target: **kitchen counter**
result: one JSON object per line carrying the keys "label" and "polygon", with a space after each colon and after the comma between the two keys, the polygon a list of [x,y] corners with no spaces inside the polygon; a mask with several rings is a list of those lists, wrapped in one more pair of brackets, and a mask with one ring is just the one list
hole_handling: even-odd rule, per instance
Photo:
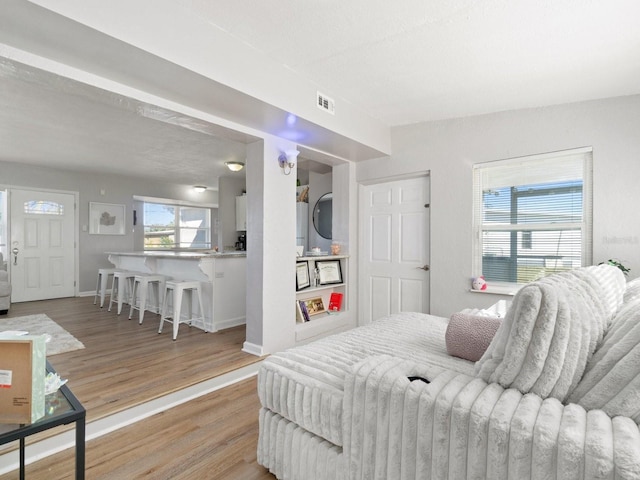
{"label": "kitchen counter", "polygon": [[144,256],[160,258],[187,258],[191,259],[198,258],[208,258],[212,257],[215,258],[246,257],[246,251],[229,251],[221,252],[209,251],[197,252],[175,251],[140,251],[138,252],[107,252],[108,255],[137,256]]}
{"label": "kitchen counter", "polygon": [[[109,261],[117,268],[139,272],[163,274],[169,279],[201,281],[201,286],[205,321],[203,325],[193,325],[211,332],[246,323],[246,251],[214,252],[182,252],[140,251],[138,252],[107,252]],[[197,312],[197,302],[194,302],[193,309]]]}

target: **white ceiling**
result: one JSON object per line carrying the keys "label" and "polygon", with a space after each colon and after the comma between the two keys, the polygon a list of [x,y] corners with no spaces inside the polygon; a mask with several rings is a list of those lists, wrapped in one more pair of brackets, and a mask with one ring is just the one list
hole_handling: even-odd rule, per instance
{"label": "white ceiling", "polygon": [[640,93],[640,3],[636,0],[412,0],[331,0],[313,1],[287,0],[215,0],[176,0],[228,33],[313,81],[328,95],[340,96],[392,126],[426,121]]}
{"label": "white ceiling", "polygon": [[[386,0],[326,0],[318,1],[282,0],[174,0],[237,41],[247,44],[278,66],[284,66],[317,85],[319,90],[341,102],[349,102],[390,126],[640,93],[640,2],[636,0],[516,0],[405,0],[397,3]],[[157,178],[171,178],[178,183],[215,185],[214,178],[224,173],[224,160],[243,160],[246,138],[231,136],[211,125],[83,84],[63,79],[5,59],[0,64],[0,160],[45,164],[80,170],[107,171]],[[35,31],[17,28],[21,35],[38,35]],[[24,0],[11,0],[11,6],[27,4]]]}
{"label": "white ceiling", "polygon": [[214,125],[55,75],[27,66],[0,59],[0,131],[1,159],[28,164],[49,166],[71,170],[119,174],[161,179],[171,178],[175,182],[189,185],[200,184],[212,187],[218,186],[216,177],[239,175],[229,171],[223,163],[230,161],[245,161],[246,148],[243,142],[230,139]]}

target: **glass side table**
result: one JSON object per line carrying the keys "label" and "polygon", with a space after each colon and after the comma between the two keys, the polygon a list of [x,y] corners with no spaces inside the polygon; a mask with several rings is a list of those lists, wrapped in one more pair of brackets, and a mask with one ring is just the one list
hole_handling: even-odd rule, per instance
{"label": "glass side table", "polygon": [[[25,480],[25,437],[59,426],[75,422],[75,467],[77,480],[85,480],[85,429],[86,411],[65,383],[56,393],[45,396],[45,416],[30,425],[16,425],[0,424],[0,445],[19,440],[20,472],[20,479]],[[47,359],[46,364],[47,372],[56,373]]]}

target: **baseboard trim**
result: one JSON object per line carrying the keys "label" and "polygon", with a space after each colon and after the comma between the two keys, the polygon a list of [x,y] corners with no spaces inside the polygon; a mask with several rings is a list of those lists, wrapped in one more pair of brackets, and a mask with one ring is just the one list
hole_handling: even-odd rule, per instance
{"label": "baseboard trim", "polygon": [[[89,441],[174,407],[256,375],[260,366],[261,360],[254,363],[167,395],[158,398],[126,410],[86,424],[85,441]],[[73,429],[26,446],[25,461],[27,465],[67,449],[75,447],[75,430]],[[0,455],[0,476],[19,469],[18,450]]]}
{"label": "baseboard trim", "polygon": [[256,356],[260,356],[260,357],[264,355],[264,350],[262,346],[245,341],[243,345],[242,351]]}
{"label": "baseboard trim", "polygon": [[243,315],[243,317],[232,318],[220,321],[216,321],[214,325],[217,331],[226,329],[246,324],[246,319]]}
{"label": "baseboard trim", "polygon": [[[77,296],[80,297],[86,297],[95,296],[95,291],[85,291],[83,292],[78,292]],[[110,290],[107,290],[106,293],[105,297],[108,296],[110,296]]]}

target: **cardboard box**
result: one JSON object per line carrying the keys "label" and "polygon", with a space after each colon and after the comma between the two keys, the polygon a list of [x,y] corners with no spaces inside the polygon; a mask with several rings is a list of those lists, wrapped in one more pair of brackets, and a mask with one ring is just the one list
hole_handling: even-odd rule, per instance
{"label": "cardboard box", "polygon": [[45,336],[25,336],[5,337],[0,338],[0,423],[9,424],[30,424],[44,416],[46,363]]}

